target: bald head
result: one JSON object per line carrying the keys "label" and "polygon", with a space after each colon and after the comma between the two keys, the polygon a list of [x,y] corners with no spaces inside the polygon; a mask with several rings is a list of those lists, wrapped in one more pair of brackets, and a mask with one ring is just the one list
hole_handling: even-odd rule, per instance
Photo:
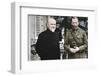
{"label": "bald head", "polygon": [[47,27],[50,31],[55,32],[56,28],[56,20],[53,18],[49,18],[48,20]]}

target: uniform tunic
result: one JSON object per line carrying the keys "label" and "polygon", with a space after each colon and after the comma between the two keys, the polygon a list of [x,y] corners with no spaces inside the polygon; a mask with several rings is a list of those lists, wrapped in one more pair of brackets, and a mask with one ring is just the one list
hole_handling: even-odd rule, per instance
{"label": "uniform tunic", "polygon": [[[86,55],[87,51],[87,36],[85,31],[78,27],[76,30],[71,29],[67,31],[66,30],[65,39],[64,37],[65,42],[64,46],[66,51],[68,54],[68,58],[87,58],[87,53]],[[75,53],[71,53],[69,50],[69,48],[74,48],[75,47],[79,47],[80,50],[79,51]]]}

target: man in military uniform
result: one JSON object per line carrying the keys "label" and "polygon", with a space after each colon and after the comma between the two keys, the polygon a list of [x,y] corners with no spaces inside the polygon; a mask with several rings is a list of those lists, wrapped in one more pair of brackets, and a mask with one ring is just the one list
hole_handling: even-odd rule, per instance
{"label": "man in military uniform", "polygon": [[87,36],[85,31],[78,27],[79,26],[79,22],[77,17],[72,17],[71,21],[72,19],[71,24],[71,29],[66,31],[65,38],[64,39],[65,41],[64,46],[65,50],[68,55],[68,59],[82,58],[87,58]]}

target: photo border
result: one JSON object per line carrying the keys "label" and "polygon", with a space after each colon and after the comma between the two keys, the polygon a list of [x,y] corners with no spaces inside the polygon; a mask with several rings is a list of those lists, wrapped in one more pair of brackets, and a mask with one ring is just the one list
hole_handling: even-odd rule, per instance
{"label": "photo border", "polygon": [[27,7],[28,8],[38,8],[42,9],[40,8],[44,9],[42,8],[46,9],[50,9],[63,10],[68,10],[77,11],[75,10],[80,11],[90,11],[95,13],[96,15],[96,9],[94,8],[82,7],[84,8],[80,7],[76,7],[68,6],[68,8],[63,8],[49,7],[38,6],[34,6],[34,4],[23,3],[13,2],[11,5],[11,71],[14,73],[22,73],[23,72],[22,69],[23,71],[22,66],[22,56],[21,58],[22,55],[21,46],[22,48],[21,43],[22,45],[21,40],[22,36],[21,33],[22,35],[21,31],[22,33],[21,28],[22,30],[21,23],[22,25],[21,20],[21,8]]}

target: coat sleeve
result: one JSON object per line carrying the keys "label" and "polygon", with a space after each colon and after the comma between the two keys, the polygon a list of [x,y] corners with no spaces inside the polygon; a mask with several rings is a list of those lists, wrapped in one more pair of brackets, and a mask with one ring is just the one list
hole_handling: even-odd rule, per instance
{"label": "coat sleeve", "polygon": [[66,52],[68,52],[70,48],[70,46],[68,40],[69,39],[68,36],[69,33],[68,30],[67,30],[64,37],[64,48]]}
{"label": "coat sleeve", "polygon": [[86,32],[84,30],[83,35],[83,42],[84,44],[80,46],[79,47],[80,51],[86,50],[86,49],[88,45]]}
{"label": "coat sleeve", "polygon": [[35,47],[37,54],[38,52],[39,57],[41,52],[42,46],[41,47],[42,43],[41,45],[42,42],[42,36],[41,33],[38,37],[38,39],[36,43],[36,49]]}

